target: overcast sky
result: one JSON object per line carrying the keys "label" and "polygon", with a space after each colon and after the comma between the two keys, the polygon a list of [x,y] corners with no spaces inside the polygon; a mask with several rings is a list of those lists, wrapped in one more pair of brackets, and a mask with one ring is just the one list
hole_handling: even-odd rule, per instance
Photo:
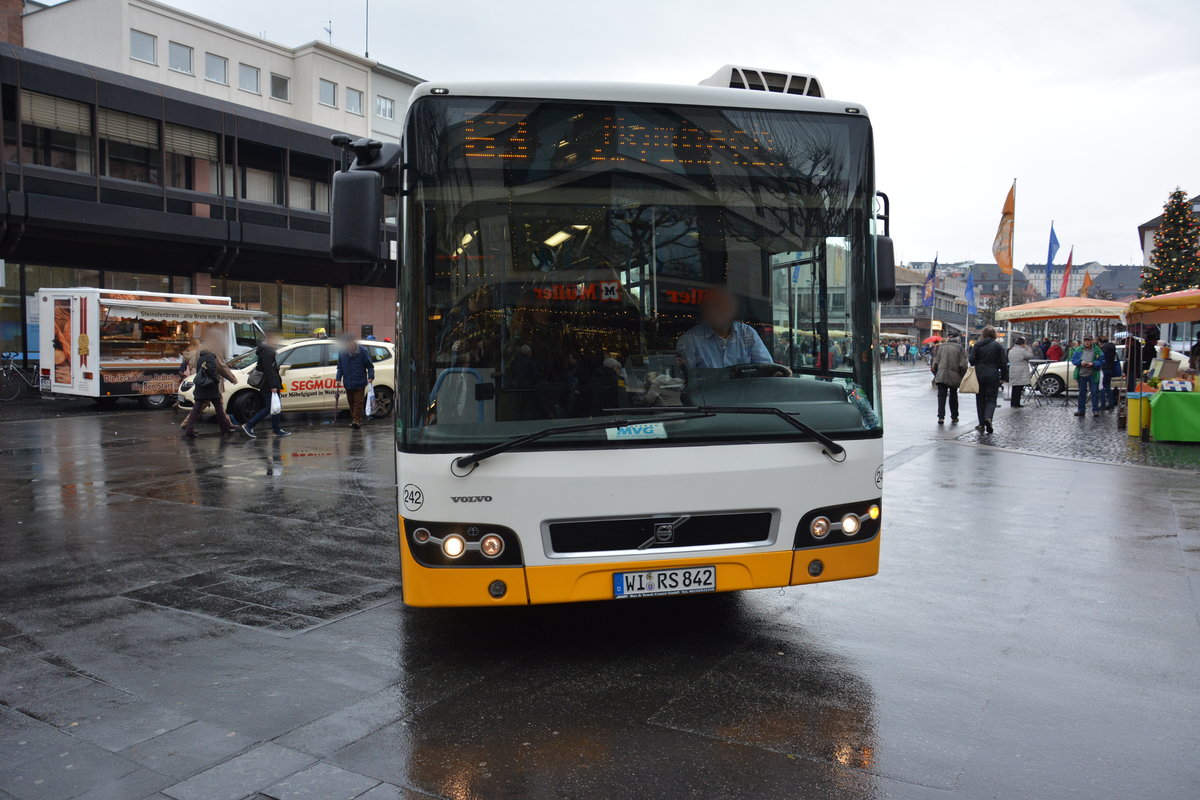
{"label": "overcast sky", "polygon": [[[1200,45],[1200,0],[819,0],[608,0],[604,2],[521,0],[514,2],[373,0],[370,4],[370,53],[373,58],[428,79],[490,78],[611,80],[695,84],[726,62],[816,74],[829,96],[866,106],[876,130],[878,187],[892,198],[892,234],[902,260],[993,261],[990,249],[1005,194],[1017,177],[1016,263],[1044,263],[1050,220],[1055,219],[1063,261],[1074,244],[1077,262],[1141,263],[1136,226],[1158,214],[1169,191],[1178,186],[1200,195]],[[169,4],[290,46],[329,37],[323,30],[332,16],[333,44],[363,53],[365,0],[167,0]]]}

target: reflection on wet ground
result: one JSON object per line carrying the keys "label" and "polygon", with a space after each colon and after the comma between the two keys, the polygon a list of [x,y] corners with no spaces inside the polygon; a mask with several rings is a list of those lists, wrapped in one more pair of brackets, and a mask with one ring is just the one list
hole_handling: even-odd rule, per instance
{"label": "reflection on wet ground", "polygon": [[873,579],[779,591],[526,609],[416,610],[399,603],[391,439],[383,425],[359,432],[301,419],[288,440],[220,438],[211,427],[196,441],[181,440],[171,414],[132,411],[0,426],[6,520],[0,538],[0,798],[103,796],[138,798],[359,797],[533,798],[538,797],[1187,797],[1199,784],[1200,652],[1194,583],[1200,562],[1200,491],[1186,474],[1030,456],[942,441],[963,433],[935,429],[920,376],[888,376],[886,520],[882,574]]}

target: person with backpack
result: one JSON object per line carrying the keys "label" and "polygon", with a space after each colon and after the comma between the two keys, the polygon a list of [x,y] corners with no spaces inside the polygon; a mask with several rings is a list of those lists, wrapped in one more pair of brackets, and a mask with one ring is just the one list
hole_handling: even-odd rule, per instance
{"label": "person with backpack", "polygon": [[236,381],[234,374],[216,354],[219,348],[211,339],[203,342],[195,355],[195,359],[191,366],[194,389],[193,395],[194,405],[185,422],[183,437],[193,438],[197,436],[194,426],[196,420],[209,404],[213,405],[222,434],[232,432],[235,428],[226,414],[222,400],[224,380]]}
{"label": "person with backpack", "polygon": [[1001,384],[1008,380],[1008,358],[1004,348],[998,341],[994,327],[989,325],[983,328],[980,337],[971,348],[967,358],[974,369],[979,386],[976,401],[978,423],[976,427],[977,431],[986,431],[990,435],[993,431],[992,423]]}
{"label": "person with backpack", "polygon": [[1100,399],[1102,409],[1111,410],[1116,408],[1118,392],[1111,385],[1112,379],[1122,377],[1121,367],[1116,344],[1110,340],[1107,335],[1100,335],[1099,340],[1099,346],[1103,353],[1104,359],[1101,369],[1101,376]]}
{"label": "person with backpack", "polygon": [[277,332],[270,332],[256,348],[256,364],[249,377],[249,382],[259,390],[263,406],[261,410],[250,419],[241,425],[242,432],[251,439],[257,438],[253,427],[269,415],[273,431],[277,437],[285,437],[292,434],[281,427],[281,413],[272,413],[272,404],[282,391],[282,381],[277,359],[277,349],[281,343],[281,339]]}
{"label": "person with backpack", "polygon": [[341,346],[337,362],[336,379],[346,391],[347,401],[351,414],[351,427],[356,429],[362,427],[367,386],[374,382],[375,374],[374,366],[366,347],[357,343],[352,335],[347,333],[340,336]]}

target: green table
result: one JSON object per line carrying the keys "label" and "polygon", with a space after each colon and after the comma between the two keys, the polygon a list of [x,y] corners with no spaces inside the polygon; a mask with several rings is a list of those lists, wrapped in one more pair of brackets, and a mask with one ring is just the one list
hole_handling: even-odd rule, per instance
{"label": "green table", "polygon": [[1150,429],[1151,436],[1154,440],[1178,442],[1200,442],[1200,392],[1169,392],[1161,391],[1154,394],[1150,401],[1151,406]]}

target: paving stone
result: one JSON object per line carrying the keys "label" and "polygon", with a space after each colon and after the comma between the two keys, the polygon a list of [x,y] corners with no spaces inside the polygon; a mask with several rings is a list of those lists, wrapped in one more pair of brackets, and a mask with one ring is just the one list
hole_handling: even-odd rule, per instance
{"label": "paving stone", "polygon": [[31,759],[41,757],[50,752],[58,752],[71,746],[78,741],[47,724],[0,705],[0,765],[15,766]]}
{"label": "paving stone", "polygon": [[123,755],[152,770],[182,780],[195,774],[246,749],[255,742],[252,738],[232,730],[202,721],[197,721],[135,745],[122,751]]}
{"label": "paving stone", "polygon": [[148,769],[138,769],[114,780],[97,785],[73,800],[127,800],[144,796],[147,792],[154,792],[175,782],[173,778]]}
{"label": "paving stone", "polygon": [[245,753],[204,771],[186,780],[164,789],[163,793],[177,800],[238,800],[274,784],[283,778],[307,767],[316,761],[312,756],[266,742]]}
{"label": "paving stone", "polygon": [[305,725],[276,740],[280,744],[320,756],[327,756],[346,746],[351,744],[411,712],[411,702],[401,686],[392,686]]}
{"label": "paving stone", "polygon": [[379,785],[358,796],[355,800],[410,800],[414,798],[425,798],[431,796],[402,788],[388,783],[380,783]]}
{"label": "paving stone", "polygon": [[75,740],[69,747],[14,765],[0,765],[0,789],[24,800],[63,800],[74,797],[101,784],[106,783],[138,770],[138,766],[132,762],[90,743]]}
{"label": "paving stone", "polygon": [[321,762],[294,774],[266,789],[262,793],[274,800],[351,800],[377,785],[379,781],[325,762]]}
{"label": "paving stone", "polygon": [[95,743],[108,750],[116,752],[137,743],[185,725],[193,719],[176,711],[138,699],[128,693],[89,680],[88,684],[54,693],[47,696],[22,699],[16,708],[26,714],[49,723],[63,731]]}

